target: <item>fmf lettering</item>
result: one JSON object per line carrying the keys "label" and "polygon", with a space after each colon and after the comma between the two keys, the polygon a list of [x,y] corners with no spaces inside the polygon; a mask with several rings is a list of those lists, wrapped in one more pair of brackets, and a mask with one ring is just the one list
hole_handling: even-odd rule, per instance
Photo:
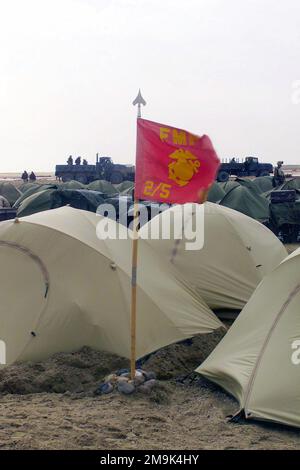
{"label": "fmf lettering", "polygon": [[167,128],[165,127],[161,127],[160,130],[160,138],[162,142],[169,142],[175,144],[173,145],[190,146],[194,146],[194,145],[199,138],[199,137],[181,130]]}

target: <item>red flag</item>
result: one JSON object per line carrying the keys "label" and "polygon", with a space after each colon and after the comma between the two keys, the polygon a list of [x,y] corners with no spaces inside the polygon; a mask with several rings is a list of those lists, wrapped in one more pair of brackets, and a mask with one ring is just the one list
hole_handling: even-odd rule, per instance
{"label": "red flag", "polygon": [[207,189],[211,185],[215,178],[220,162],[208,136],[199,137],[184,130],[146,120],[139,118],[137,122],[137,144],[135,190],[135,198],[173,203],[199,202],[199,192]]}

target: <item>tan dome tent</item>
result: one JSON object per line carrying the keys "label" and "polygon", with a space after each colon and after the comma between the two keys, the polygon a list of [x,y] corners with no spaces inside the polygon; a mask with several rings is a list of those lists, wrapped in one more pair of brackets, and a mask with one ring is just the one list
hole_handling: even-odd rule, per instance
{"label": "tan dome tent", "polygon": [[201,374],[221,386],[236,398],[239,402],[241,412],[246,418],[268,420],[300,427],[300,318],[299,314],[300,296],[300,249],[288,257],[271,273],[260,284],[246,306],[225,337],[208,358],[197,370]]}
{"label": "tan dome tent", "polygon": [[[171,220],[171,239],[162,239],[161,235],[155,239],[145,240],[155,251],[159,256],[172,264],[176,276],[198,295],[213,309],[228,309],[241,310],[248,300],[257,286],[265,275],[271,271],[287,256],[287,252],[282,244],[271,231],[261,224],[243,214],[222,206],[207,202],[204,206],[204,245],[202,249],[189,251],[185,249],[186,237],[177,244],[174,240],[174,232],[182,233],[176,214],[180,214],[183,206],[175,206],[165,211],[142,227],[140,232],[142,237],[146,239],[149,233],[158,234],[161,226],[169,225],[167,220]],[[195,225],[195,213],[187,219],[187,226]],[[194,208],[198,213],[202,206],[186,204],[186,208]],[[201,230],[200,225],[197,230]]]}
{"label": "tan dome tent", "polygon": [[[7,363],[30,360],[37,361],[47,357],[56,352],[68,352],[86,345],[100,350],[104,350],[126,357],[130,357],[130,319],[131,254],[132,240],[100,240],[96,234],[97,223],[103,218],[94,214],[69,207],[63,207],[19,219],[19,222],[9,221],[0,224],[0,339],[5,341],[7,350]],[[137,356],[142,356],[168,344],[202,333],[210,332],[222,325],[204,302],[194,296],[190,290],[174,277],[167,265],[157,258],[152,249],[144,244],[140,246],[139,262],[141,267],[138,278]],[[123,233],[126,228],[111,221],[113,232],[116,227]]]}

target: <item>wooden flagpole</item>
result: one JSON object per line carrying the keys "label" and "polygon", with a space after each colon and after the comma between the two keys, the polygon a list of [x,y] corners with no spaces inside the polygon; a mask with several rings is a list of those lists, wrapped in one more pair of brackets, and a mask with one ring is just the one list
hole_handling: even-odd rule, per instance
{"label": "wooden flagpole", "polygon": [[208,195],[210,187],[204,190],[200,190],[198,194],[199,199],[198,202],[200,204],[204,204],[207,200]]}
{"label": "wooden flagpole", "polygon": [[138,250],[138,240],[139,236],[138,232],[139,218],[139,204],[137,199],[135,197],[134,202],[134,210],[133,233],[132,260],[132,269],[131,292],[131,356],[130,373],[132,381],[135,377],[136,365],[136,325],[137,303],[137,272]]}
{"label": "wooden flagpole", "polygon": [[[138,241],[139,235],[138,231],[139,221],[139,203],[138,199],[134,196],[134,209],[133,232],[132,259],[132,266],[131,289],[131,315],[130,319],[131,341],[131,348],[130,371],[131,380],[135,379],[136,363],[136,339],[137,307],[137,278],[138,256]],[[143,98],[140,89],[136,98],[133,102],[133,106],[138,105],[137,119],[141,118],[141,105],[145,106],[146,102]]]}

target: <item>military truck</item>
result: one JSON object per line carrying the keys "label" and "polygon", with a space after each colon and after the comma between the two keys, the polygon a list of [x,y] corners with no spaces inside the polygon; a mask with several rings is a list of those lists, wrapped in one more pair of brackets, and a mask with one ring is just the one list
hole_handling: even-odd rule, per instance
{"label": "military truck", "polygon": [[64,182],[75,180],[85,184],[87,184],[97,179],[110,181],[113,184],[119,184],[126,180],[134,181],[135,168],[134,165],[114,164],[110,157],[99,157],[97,153],[96,160],[96,164],[86,164],[70,163],[63,165],[56,165],[55,174],[56,177]]}
{"label": "military truck", "polygon": [[238,177],[253,176],[269,176],[273,171],[273,165],[268,163],[259,163],[258,157],[246,157],[245,161],[240,161],[234,158],[232,158],[229,162],[225,163],[221,163],[217,176],[217,180],[220,182],[226,182],[229,178],[230,174]]}

